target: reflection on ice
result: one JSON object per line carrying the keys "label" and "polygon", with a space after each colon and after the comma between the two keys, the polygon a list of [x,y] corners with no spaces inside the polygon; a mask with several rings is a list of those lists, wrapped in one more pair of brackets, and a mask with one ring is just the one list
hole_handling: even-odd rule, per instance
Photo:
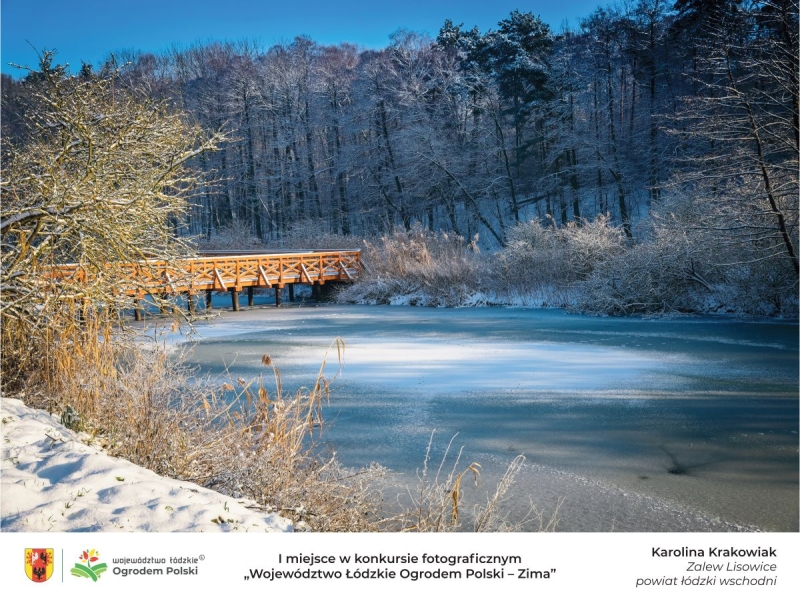
{"label": "reflection on ice", "polygon": [[656,358],[617,349],[571,344],[474,342],[449,342],[434,338],[420,337],[410,342],[394,338],[383,338],[377,341],[361,340],[347,347],[347,368],[343,382],[382,383],[388,386],[422,389],[428,393],[463,392],[478,388],[532,390],[551,389],[584,389],[610,386],[621,381],[643,376],[648,369],[656,369],[658,365]]}

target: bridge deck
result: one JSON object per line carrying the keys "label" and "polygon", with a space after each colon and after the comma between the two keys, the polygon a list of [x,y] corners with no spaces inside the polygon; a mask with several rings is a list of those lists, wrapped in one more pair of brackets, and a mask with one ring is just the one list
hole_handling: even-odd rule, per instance
{"label": "bridge deck", "polygon": [[[280,289],[289,284],[324,284],[330,282],[348,282],[354,280],[361,272],[361,255],[359,250],[326,250],[257,254],[241,254],[217,255],[217,251],[212,251],[206,256],[182,259],[172,262],[152,260],[115,266],[115,276],[119,279],[123,294],[141,297],[148,294],[193,293],[204,291],[226,291],[237,292],[247,288],[258,288],[267,287]],[[88,280],[86,271],[76,263],[57,266],[54,274],[57,279]]]}

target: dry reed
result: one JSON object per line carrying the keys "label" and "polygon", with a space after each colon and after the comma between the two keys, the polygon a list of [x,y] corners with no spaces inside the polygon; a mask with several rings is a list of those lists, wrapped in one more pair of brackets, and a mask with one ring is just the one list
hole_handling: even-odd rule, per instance
{"label": "dry reed", "polygon": [[477,247],[477,238],[468,243],[461,237],[454,234],[436,233],[416,227],[408,231],[397,232],[376,240],[364,240],[362,245],[363,259],[368,268],[367,272],[352,286],[342,290],[337,297],[344,302],[364,302],[382,304],[399,302],[414,305],[441,306],[461,306],[472,296],[485,290],[487,265]]}
{"label": "dry reed", "polygon": [[[464,511],[467,497],[463,478],[471,478],[475,492],[479,489],[481,465],[473,461],[465,468],[461,468],[463,446],[454,452],[453,444],[457,434],[450,439],[435,470],[430,466],[435,429],[431,434],[426,450],[422,469],[417,472],[417,486],[413,490],[409,488],[398,495],[396,501],[397,508],[393,515],[385,519],[383,525],[385,529],[407,532],[444,532],[467,531],[480,532],[547,531],[556,530],[561,501],[549,516],[531,504],[526,514],[520,518],[512,519],[507,508],[511,489],[525,461],[524,456],[518,456],[510,464],[491,495],[485,501],[468,506],[469,511]],[[451,460],[447,458],[452,454],[456,456]]]}
{"label": "dry reed", "polygon": [[[40,348],[41,363],[29,382],[25,402],[61,416],[64,424],[84,433],[91,443],[104,447],[110,455],[121,457],[166,476],[196,483],[238,498],[247,498],[266,511],[277,511],[293,519],[296,528],[323,531],[366,531],[375,529],[380,502],[378,482],[385,471],[378,466],[348,471],[331,455],[324,454],[318,444],[323,426],[323,407],[328,401],[331,383],[325,374],[325,361],[311,387],[287,395],[281,386],[280,373],[266,354],[262,361],[277,383],[271,392],[262,379],[252,382],[233,380],[213,387],[186,367],[180,356],[170,355],[162,345],[145,346],[142,340],[112,329],[110,322],[88,315],[81,324],[58,329],[58,338],[49,340],[47,348]],[[337,340],[333,346],[340,359],[344,344]]]}

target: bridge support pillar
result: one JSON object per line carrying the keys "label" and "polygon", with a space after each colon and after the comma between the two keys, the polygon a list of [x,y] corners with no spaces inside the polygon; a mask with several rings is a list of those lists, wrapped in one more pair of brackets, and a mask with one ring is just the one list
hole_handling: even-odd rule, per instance
{"label": "bridge support pillar", "polygon": [[168,294],[164,293],[160,295],[159,311],[161,315],[166,314],[167,314],[167,306]]}
{"label": "bridge support pillar", "polygon": [[212,291],[207,289],[206,294],[206,310],[210,310],[213,308],[212,299]]}
{"label": "bridge support pillar", "polygon": [[294,284],[289,283],[291,284],[288,284],[289,296],[289,302],[294,303],[295,301],[295,297]]}
{"label": "bridge support pillar", "polygon": [[240,309],[239,304],[239,300],[238,291],[234,289],[235,290],[231,290],[232,304],[232,310],[238,312]]}
{"label": "bridge support pillar", "polygon": [[322,299],[321,285],[318,281],[312,284],[312,296],[313,300],[317,301],[321,301]]}
{"label": "bridge support pillar", "polygon": [[192,293],[187,293],[187,310],[189,315],[195,314],[196,310],[196,302],[195,297]]}
{"label": "bridge support pillar", "polygon": [[273,285],[273,287],[275,291],[275,302],[276,306],[281,306],[282,298],[281,300],[282,288],[277,285]]}
{"label": "bridge support pillar", "polygon": [[86,325],[88,317],[89,307],[88,300],[84,299],[81,306],[78,310],[77,319],[78,323],[82,326]]}
{"label": "bridge support pillar", "polygon": [[248,306],[251,306],[250,307],[254,306],[254,291],[255,287],[251,286],[247,288]]}
{"label": "bridge support pillar", "polygon": [[135,321],[142,321],[142,317],[141,302],[138,298],[134,300],[134,317]]}

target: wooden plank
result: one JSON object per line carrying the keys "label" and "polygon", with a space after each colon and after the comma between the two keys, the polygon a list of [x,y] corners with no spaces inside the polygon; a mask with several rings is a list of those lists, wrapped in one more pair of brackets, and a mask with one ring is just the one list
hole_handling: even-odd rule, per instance
{"label": "wooden plank", "polygon": [[265,285],[267,286],[271,286],[270,280],[265,271],[262,265],[258,264],[258,268],[261,276],[264,280]]}
{"label": "wooden plank", "polygon": [[342,270],[349,281],[353,281],[353,279],[350,275],[343,261],[339,261],[339,264]]}
{"label": "wooden plank", "polygon": [[227,291],[228,289],[224,282],[222,278],[222,276],[218,268],[214,267],[213,271],[223,291]]}

